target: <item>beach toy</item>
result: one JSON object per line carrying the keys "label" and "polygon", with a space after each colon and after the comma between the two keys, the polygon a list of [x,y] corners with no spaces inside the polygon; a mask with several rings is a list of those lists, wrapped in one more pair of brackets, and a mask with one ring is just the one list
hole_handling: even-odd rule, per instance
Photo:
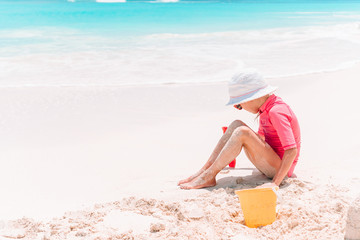
{"label": "beach toy", "polygon": [[256,228],[256,227],[268,225],[274,222],[276,218],[276,204],[277,196],[274,189],[270,188],[258,188],[256,189],[247,189],[235,191],[239,198],[241,206],[244,216],[246,226],[252,228]]}
{"label": "beach toy", "polygon": [[[236,158],[231,162],[229,164],[230,169],[231,168],[235,168],[236,162]],[[225,127],[222,127],[223,133],[225,133],[227,129],[226,125]]]}

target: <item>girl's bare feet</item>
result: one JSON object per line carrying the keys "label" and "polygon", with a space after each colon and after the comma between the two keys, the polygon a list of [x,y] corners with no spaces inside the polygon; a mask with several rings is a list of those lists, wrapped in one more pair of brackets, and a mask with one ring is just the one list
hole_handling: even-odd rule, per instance
{"label": "girl's bare feet", "polygon": [[180,185],[180,188],[185,189],[197,189],[202,188],[211,187],[216,185],[216,181],[215,176],[211,175],[207,170],[200,175],[191,181]]}
{"label": "girl's bare feet", "polygon": [[198,172],[191,176],[185,179],[179,181],[178,184],[179,185],[190,182],[194,179],[200,175],[205,171],[203,170],[199,170]]}

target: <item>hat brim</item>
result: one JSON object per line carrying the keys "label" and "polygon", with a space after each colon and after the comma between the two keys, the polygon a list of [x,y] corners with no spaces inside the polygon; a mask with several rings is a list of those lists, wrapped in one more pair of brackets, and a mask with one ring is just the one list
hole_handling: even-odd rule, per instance
{"label": "hat brim", "polygon": [[227,106],[230,105],[239,104],[253,100],[264,96],[268,94],[270,94],[277,90],[278,87],[268,85],[268,86],[264,88],[254,92],[247,94],[241,96],[236,98],[230,98],[229,102],[225,105]]}

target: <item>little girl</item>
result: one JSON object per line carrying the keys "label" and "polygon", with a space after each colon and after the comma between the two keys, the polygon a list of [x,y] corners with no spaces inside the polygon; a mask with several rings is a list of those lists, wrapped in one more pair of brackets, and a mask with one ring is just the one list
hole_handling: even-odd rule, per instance
{"label": "little girl", "polygon": [[257,169],[268,177],[272,179],[272,183],[266,183],[260,187],[272,187],[279,186],[282,181],[286,176],[291,177],[298,160],[300,149],[300,130],[297,118],[288,105],[279,97],[272,94],[277,88],[266,84],[262,76],[254,70],[248,70],[240,73],[235,74],[229,84],[229,90],[230,100],[227,105],[232,105],[239,110],[243,109],[254,114],[259,114],[260,119],[258,132],[256,133],[243,122],[239,120],[232,122],[225,133],[221,138],[205,165],[196,173],[181,181],[177,184],[183,189],[195,189],[216,186],[216,175],[236,157],[237,157],[243,148],[247,156]]}

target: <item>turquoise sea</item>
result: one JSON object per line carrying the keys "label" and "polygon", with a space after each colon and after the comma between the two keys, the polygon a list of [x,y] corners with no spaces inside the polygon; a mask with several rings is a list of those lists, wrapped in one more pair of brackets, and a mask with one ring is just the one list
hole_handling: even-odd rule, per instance
{"label": "turquoise sea", "polygon": [[221,0],[198,1],[182,0],[147,1],[123,0],[116,2],[109,0],[90,1],[82,0],[63,1],[57,0],[0,0],[0,86],[46,85],[113,85],[226,81],[233,71],[241,67],[255,67],[269,77],[290,75],[321,71],[329,71],[349,66],[360,60],[360,1],[346,0]]}
{"label": "turquoise sea", "polygon": [[75,2],[54,0],[43,1],[31,0],[24,1],[13,0],[9,1],[0,1],[1,16],[0,29],[16,29],[50,27],[60,27],[80,30],[89,33],[121,35],[164,33],[188,33],[234,31],[240,30],[303,26],[339,23],[354,20],[359,20],[360,2],[352,0],[256,0],[251,1],[233,0],[212,0],[208,1],[194,0],[183,0],[175,2],[149,1],[141,1],[129,0],[125,3],[105,3],[93,1],[73,0]]}

